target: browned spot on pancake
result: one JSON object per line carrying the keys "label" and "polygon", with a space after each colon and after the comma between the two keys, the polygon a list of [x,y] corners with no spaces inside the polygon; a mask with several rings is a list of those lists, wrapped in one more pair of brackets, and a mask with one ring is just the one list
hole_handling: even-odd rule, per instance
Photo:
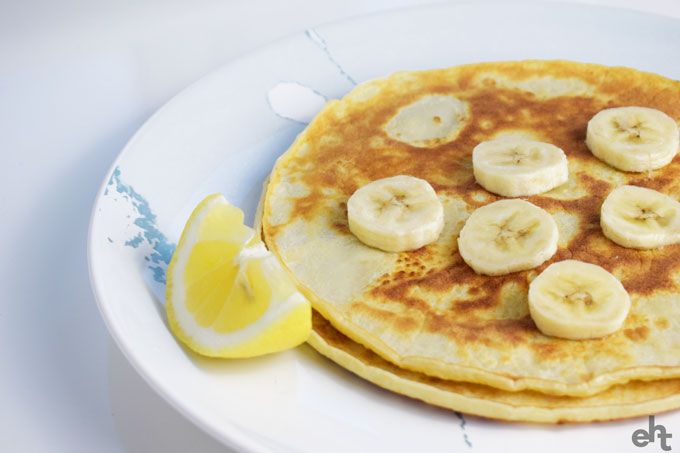
{"label": "browned spot on pancake", "polygon": [[454,323],[453,325],[445,315],[431,314],[426,318],[427,320],[425,327],[428,332],[439,333],[445,333],[450,338],[457,340],[472,341],[476,341],[480,340],[479,336],[474,327],[469,323]]}
{"label": "browned spot on pancake", "polygon": [[667,319],[665,318],[660,317],[655,320],[655,325],[661,329],[665,329],[669,327],[669,323]]}
{"label": "browned spot on pancake", "polygon": [[[444,295],[451,289],[452,283],[469,285],[472,293],[482,295],[471,300],[458,301],[451,309],[455,313],[480,310],[485,310],[499,306],[502,302],[500,295],[502,288],[508,283],[513,282],[525,288],[527,287],[526,275],[522,272],[496,277],[483,276],[476,273],[463,261],[457,252],[451,259],[451,263],[446,267],[415,278],[404,278],[409,276],[401,270],[392,275],[389,282],[379,284],[370,291],[371,295],[379,299],[387,300],[412,306],[416,303],[409,295],[412,288],[419,288],[427,291]],[[438,310],[432,309],[430,305],[422,300],[417,304],[422,311],[432,314],[441,314]]]}
{"label": "browned spot on pancake", "polygon": [[661,169],[648,173],[638,174],[629,180],[627,184],[653,189],[671,196],[673,198],[677,199],[680,194],[680,155],[678,155],[669,165]]}
{"label": "browned spot on pancake", "polygon": [[322,194],[316,191],[312,191],[309,195],[295,199],[294,204],[294,217],[301,217],[307,220],[311,219],[317,211],[319,206],[319,202],[323,200]]}
{"label": "browned spot on pancake", "polygon": [[405,278],[405,274],[396,273],[402,277],[395,276],[390,279],[391,281],[379,286],[371,292],[371,294],[386,301],[395,301],[407,308],[417,308],[424,311],[429,311],[430,307],[428,303],[418,298],[410,296],[408,293],[410,286],[405,282],[412,281]]}
{"label": "browned spot on pancake", "polygon": [[431,247],[425,246],[411,251],[406,252],[405,260],[419,264],[420,260],[427,259],[431,256],[433,252]]}
{"label": "browned spot on pancake", "polygon": [[603,354],[610,358],[616,358],[625,359],[629,355],[624,351],[623,346],[628,340],[621,331],[605,337],[585,340],[573,340],[551,337],[549,337],[549,342],[546,342],[547,338],[541,334],[541,338],[534,338],[534,341],[529,345],[540,360],[561,360],[567,355],[571,355],[577,357],[588,357],[592,356],[594,352],[598,354]]}
{"label": "browned spot on pancake", "polygon": [[[678,265],[680,262],[680,244],[665,247],[657,253],[654,251],[638,251],[639,256],[635,256],[631,249],[624,249],[621,255],[626,257],[622,260],[631,266],[628,270],[627,276],[621,281],[629,292],[641,295],[645,295],[661,291],[666,291],[677,290],[677,284],[672,277],[673,273],[678,271]],[[636,261],[639,263],[635,266]]]}
{"label": "browned spot on pancake", "polygon": [[502,319],[490,320],[475,316],[473,313],[482,310],[487,310],[496,306],[501,302],[497,292],[493,297],[483,297],[470,301],[458,301],[450,310],[442,311],[437,311],[428,306],[424,311],[426,315],[425,331],[439,333],[455,341],[474,341],[489,345],[493,345],[502,349],[521,343],[527,339],[528,335],[534,334],[536,330],[533,322],[528,315],[519,319]]}
{"label": "browned spot on pancake", "polygon": [[454,308],[457,312],[474,311],[474,310],[487,309],[493,308],[498,302],[490,298],[486,297],[482,297],[477,299],[461,301],[455,303]]}
{"label": "browned spot on pancake", "polygon": [[398,331],[403,332],[409,332],[415,330],[419,327],[418,323],[412,318],[407,316],[400,316],[395,319],[395,325]]}
{"label": "browned spot on pancake", "polygon": [[343,234],[351,234],[351,232],[347,223],[345,222],[337,222],[333,223],[333,228],[337,230],[339,232]]}
{"label": "browned spot on pancake", "polygon": [[552,360],[560,357],[562,352],[557,343],[552,342],[550,343],[538,343],[531,346],[537,357],[544,361],[547,360]]}
{"label": "browned spot on pancake", "polygon": [[646,339],[649,335],[649,328],[646,326],[640,326],[635,328],[630,328],[624,329],[624,333],[630,340],[635,341],[641,341]]}
{"label": "browned spot on pancake", "polygon": [[580,376],[583,381],[587,381],[591,380],[594,376],[595,375],[591,372],[587,372],[589,373],[584,373]]}
{"label": "browned spot on pancake", "polygon": [[396,327],[399,332],[406,333],[413,331],[420,327],[414,318],[408,315],[408,313],[404,314],[396,313],[385,308],[385,309],[366,304],[360,301],[357,301],[352,304],[352,310],[358,313],[361,312],[369,315],[375,319],[380,319],[389,321],[392,325]]}
{"label": "browned spot on pancake", "polygon": [[505,319],[499,320],[494,323],[493,328],[499,335],[499,337],[509,344],[512,345],[517,345],[526,342],[527,338],[536,334],[536,328],[534,323],[530,316],[527,315],[520,319]]}

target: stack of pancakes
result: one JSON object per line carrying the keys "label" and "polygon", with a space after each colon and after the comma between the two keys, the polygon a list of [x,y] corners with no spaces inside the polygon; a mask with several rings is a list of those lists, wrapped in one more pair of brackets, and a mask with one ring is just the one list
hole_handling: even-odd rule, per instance
{"label": "stack of pancakes", "polygon": [[[631,69],[558,61],[528,61],[469,65],[439,70],[400,73],[359,85],[340,101],[331,101],[275,164],[261,204],[261,231],[267,247],[277,255],[314,306],[312,346],[333,361],[384,388],[443,407],[492,418],[541,422],[606,420],[654,413],[680,407],[680,243],[653,250],[635,250],[618,246],[603,235],[599,225],[600,204],[612,189],[627,184],[651,188],[680,199],[680,157],[661,169],[640,174],[618,171],[594,157],[584,143],[588,120],[602,109],[620,106],[642,106],[658,109],[680,122],[680,82]],[[466,265],[457,250],[457,236],[470,212],[500,198],[475,183],[470,156],[477,143],[507,135],[517,135],[559,146],[569,158],[569,182],[549,192],[525,199],[549,212],[557,222],[560,236],[558,252],[539,268],[495,277],[479,275]],[[619,278],[630,295],[632,307],[623,327],[613,335],[591,340],[568,340],[542,335],[530,317],[527,302],[528,285],[549,263],[572,258],[601,266]],[[446,226],[436,242],[414,251],[391,253],[372,248],[355,239],[347,225],[346,201],[360,187],[374,180],[401,174],[425,179],[433,186],[444,206]],[[463,103],[466,118],[457,122],[422,108],[400,125],[391,120],[402,110],[430,95],[452,96]],[[412,139],[412,130],[426,130],[427,138]]]}

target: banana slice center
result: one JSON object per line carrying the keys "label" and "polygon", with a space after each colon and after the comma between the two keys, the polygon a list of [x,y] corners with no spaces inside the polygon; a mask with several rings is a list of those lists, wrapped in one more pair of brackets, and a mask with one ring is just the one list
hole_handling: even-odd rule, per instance
{"label": "banana slice center", "polygon": [[522,148],[518,146],[510,149],[505,153],[499,154],[493,163],[496,165],[504,167],[521,166],[540,166],[544,160],[540,150],[535,148]]}
{"label": "banana slice center", "polygon": [[637,219],[642,220],[655,219],[659,217],[659,216],[660,215],[655,212],[642,207],[638,206],[639,210],[640,211],[638,216]]}
{"label": "banana slice center", "polygon": [[[579,281],[579,276],[570,275],[564,272],[561,277],[561,281],[554,282],[552,288],[546,289],[551,298],[568,306],[571,311],[573,309],[581,311],[596,309],[598,297],[595,294],[603,292],[584,281]],[[602,298],[602,293],[598,296]]]}
{"label": "banana slice center", "polygon": [[399,193],[386,197],[379,197],[374,200],[376,204],[379,216],[393,220],[404,220],[410,206],[407,200],[407,195]]}
{"label": "banana slice center", "polygon": [[654,227],[658,229],[662,229],[668,227],[671,223],[673,219],[673,213],[669,210],[664,210],[658,207],[641,206],[637,204],[636,215],[633,217],[628,217],[628,220],[631,221],[645,224],[649,227]]}
{"label": "banana slice center", "polygon": [[555,300],[561,302],[567,306],[569,311],[585,314],[599,310],[600,301],[608,298],[608,294],[603,294],[603,290],[581,285],[569,285],[561,290],[556,289],[551,292],[551,297]]}
{"label": "banana slice center", "polygon": [[594,304],[594,300],[592,296],[589,292],[581,290],[582,291],[576,291],[572,293],[565,296],[565,300],[571,304],[586,307],[592,306]]}
{"label": "banana slice center", "polygon": [[638,204],[635,207],[635,211],[633,216],[627,216],[629,221],[635,221],[647,224],[648,225],[662,228],[666,226],[670,223],[670,217],[659,212],[653,207]]}
{"label": "banana slice center", "polygon": [[660,132],[649,123],[645,121],[641,120],[626,118],[613,118],[612,123],[617,140],[626,142],[626,141],[638,144],[652,144],[658,142],[658,137]]}
{"label": "banana slice center", "polygon": [[533,232],[535,232],[540,223],[536,220],[528,222],[519,218],[519,213],[513,213],[506,219],[500,223],[493,224],[493,227],[497,228],[498,232],[494,241],[499,248],[506,251],[516,247],[524,247],[524,244]]}

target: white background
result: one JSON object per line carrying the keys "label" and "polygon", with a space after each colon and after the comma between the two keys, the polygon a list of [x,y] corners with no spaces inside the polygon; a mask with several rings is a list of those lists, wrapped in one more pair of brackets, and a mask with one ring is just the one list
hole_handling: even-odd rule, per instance
{"label": "white background", "polygon": [[[130,366],[112,342],[99,315],[89,286],[86,258],[86,236],[91,206],[102,178],[120,149],[147,117],[183,87],[215,67],[277,38],[326,22],[387,9],[432,2],[417,0],[286,0],[205,0],[23,1],[10,6],[7,0],[0,3],[0,451],[43,452],[217,452],[225,449],[178,414],[152,391]],[[613,5],[680,17],[680,0],[589,0],[584,3]]]}

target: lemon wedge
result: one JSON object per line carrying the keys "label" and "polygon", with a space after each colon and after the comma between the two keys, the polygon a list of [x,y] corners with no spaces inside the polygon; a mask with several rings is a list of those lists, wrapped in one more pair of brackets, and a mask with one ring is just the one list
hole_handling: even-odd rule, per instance
{"label": "lemon wedge", "polygon": [[167,271],[166,308],[170,328],[177,338],[193,350],[203,355],[214,357],[252,357],[292,348],[306,341],[311,331],[311,305],[297,290],[294,283],[274,255],[267,250],[254,230],[243,224],[243,211],[228,203],[221,194],[212,194],[197,205],[185,226]]}

